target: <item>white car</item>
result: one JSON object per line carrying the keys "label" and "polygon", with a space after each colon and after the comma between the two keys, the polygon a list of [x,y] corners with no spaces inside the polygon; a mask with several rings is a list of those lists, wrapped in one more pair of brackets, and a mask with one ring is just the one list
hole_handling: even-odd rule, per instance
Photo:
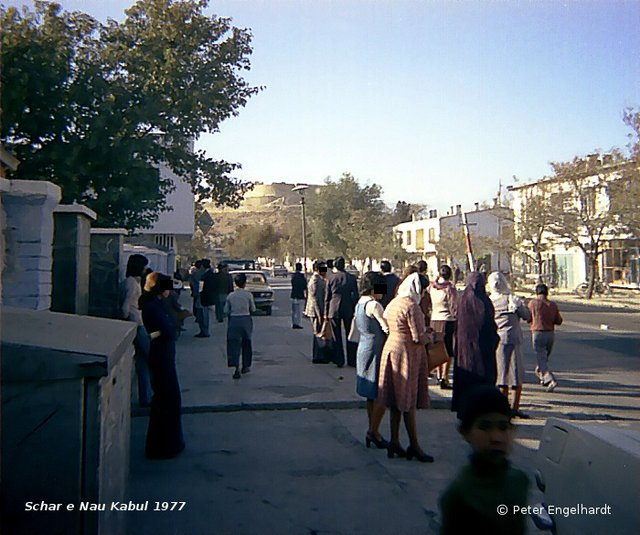
{"label": "white car", "polygon": [[536,460],[536,483],[544,495],[545,503],[537,505],[531,515],[536,525],[559,535],[608,534],[624,535],[640,533],[640,509],[638,499],[640,487],[640,429],[635,430],[606,424],[581,424],[550,418],[545,425]]}

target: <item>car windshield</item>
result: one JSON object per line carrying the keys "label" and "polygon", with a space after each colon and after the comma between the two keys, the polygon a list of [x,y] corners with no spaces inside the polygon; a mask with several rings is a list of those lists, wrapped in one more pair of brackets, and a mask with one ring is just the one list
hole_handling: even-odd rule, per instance
{"label": "car windshield", "polygon": [[256,284],[266,284],[266,279],[264,275],[260,274],[250,274],[252,275],[247,275],[247,282],[251,284],[251,283]]}

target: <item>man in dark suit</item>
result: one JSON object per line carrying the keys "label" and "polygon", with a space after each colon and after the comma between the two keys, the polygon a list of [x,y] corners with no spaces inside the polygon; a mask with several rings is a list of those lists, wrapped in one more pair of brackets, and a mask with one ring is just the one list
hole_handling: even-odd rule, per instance
{"label": "man in dark suit", "polygon": [[196,335],[196,337],[210,337],[210,318],[213,308],[214,303],[213,290],[213,279],[214,273],[211,267],[211,263],[209,259],[203,259],[201,264],[205,271],[204,272],[201,279],[202,285],[202,289],[200,292],[200,301],[202,308],[202,321],[200,325],[201,332]]}
{"label": "man in dark suit", "polygon": [[216,317],[218,322],[222,323],[224,319],[224,314],[223,310],[226,299],[229,293],[233,292],[234,286],[232,277],[229,273],[227,264],[219,263],[217,273],[214,274],[213,281],[214,300]]}
{"label": "man in dark suit", "polygon": [[385,260],[381,262],[381,271],[385,279],[385,282],[387,286],[387,291],[384,296],[380,300],[380,302],[385,309],[388,304],[394,298],[396,289],[400,281],[398,276],[391,272],[392,268],[390,262]]}
{"label": "man in dark suit", "polygon": [[[335,261],[336,273],[328,273],[325,297],[325,317],[330,319],[335,339],[333,345],[333,362],[340,367],[344,366],[345,358],[342,339],[341,325],[344,325],[346,339],[350,330],[355,308],[358,298],[357,278],[345,271],[345,261],[343,257],[338,257]],[[357,344],[347,341],[347,362],[349,366],[355,367],[356,361]]]}

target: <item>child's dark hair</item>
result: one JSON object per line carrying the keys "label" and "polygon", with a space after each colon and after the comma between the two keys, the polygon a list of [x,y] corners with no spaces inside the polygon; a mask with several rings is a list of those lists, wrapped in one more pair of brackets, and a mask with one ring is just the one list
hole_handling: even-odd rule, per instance
{"label": "child's dark hair", "polygon": [[547,285],[541,283],[536,285],[535,290],[536,295],[541,295],[548,296],[548,289]]}
{"label": "child's dark hair", "polygon": [[489,385],[481,385],[473,388],[462,398],[461,407],[458,413],[460,431],[465,432],[469,430],[480,416],[491,413],[496,413],[511,417],[511,411],[509,403],[507,399],[495,386]]}
{"label": "child's dark hair", "polygon": [[240,288],[244,288],[247,279],[246,274],[242,273],[239,273],[235,275],[234,280],[235,284]]}

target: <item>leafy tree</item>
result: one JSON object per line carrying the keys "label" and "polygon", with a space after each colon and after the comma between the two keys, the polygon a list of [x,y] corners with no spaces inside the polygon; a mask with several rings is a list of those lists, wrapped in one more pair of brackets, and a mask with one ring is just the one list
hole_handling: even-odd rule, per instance
{"label": "leafy tree", "polygon": [[451,265],[458,264],[464,266],[467,262],[467,257],[466,244],[464,232],[462,226],[445,226],[441,230],[437,246],[438,256]]}
{"label": "leafy tree", "polygon": [[395,242],[393,234],[393,215],[381,199],[382,189],[376,184],[361,186],[351,174],[345,172],[339,180],[333,182],[329,177],[325,181],[325,185],[308,203],[309,228],[314,256],[329,257],[341,255],[348,259],[383,258],[392,258],[399,253],[400,247]]}
{"label": "leafy tree", "polygon": [[621,230],[620,218],[609,206],[609,189],[613,179],[614,170],[607,162],[609,156],[597,153],[585,158],[575,158],[570,162],[552,163],[558,190],[552,194],[550,203],[553,209],[553,219],[549,229],[568,244],[580,248],[585,255],[588,265],[588,286],[586,298],[591,299],[598,274],[598,264],[600,255],[604,252],[604,244]]}
{"label": "leafy tree", "polygon": [[427,206],[423,204],[418,204],[408,203],[404,201],[398,201],[394,209],[392,218],[394,226],[395,225],[412,220],[412,216],[418,217],[423,213]]}
{"label": "leafy tree", "polygon": [[235,235],[224,243],[224,247],[227,253],[233,257],[246,258],[254,258],[260,256],[279,257],[282,253],[281,243],[282,235],[270,224],[259,224],[242,225],[236,228]]}
{"label": "leafy tree", "polygon": [[624,115],[624,121],[634,132],[630,134],[629,155],[625,160],[625,164],[621,169],[619,179],[611,182],[609,190],[611,210],[618,216],[625,230],[635,237],[640,237],[640,112],[633,109],[626,109]]}
{"label": "leafy tree", "polygon": [[516,224],[518,243],[523,246],[512,252],[520,252],[525,254],[536,262],[539,282],[543,282],[543,253],[551,248],[554,242],[553,237],[549,232],[551,225],[554,221],[555,212],[553,208],[549,182],[542,181],[535,188],[528,192],[523,200]]}
{"label": "leafy tree", "polygon": [[127,10],[124,22],[109,21],[104,25],[82,12],[64,12],[58,4],[35,0],[35,11],[0,8],[2,79],[2,123],[0,132],[3,143],[22,161],[20,167],[9,178],[49,180],[62,186],[63,202],[84,203],[99,214],[99,225],[132,228],[150,227],[160,211],[167,209],[165,198],[173,186],[169,180],[160,178],[158,167],[164,164],[190,184],[198,199],[210,199],[219,205],[237,206],[249,185],[229,176],[239,165],[209,158],[201,151],[191,151],[192,142],[202,131],[216,132],[224,119],[234,116],[260,88],[250,87],[238,72],[250,69],[251,33],[232,26],[230,19],[203,14],[209,0],[140,0]]}

